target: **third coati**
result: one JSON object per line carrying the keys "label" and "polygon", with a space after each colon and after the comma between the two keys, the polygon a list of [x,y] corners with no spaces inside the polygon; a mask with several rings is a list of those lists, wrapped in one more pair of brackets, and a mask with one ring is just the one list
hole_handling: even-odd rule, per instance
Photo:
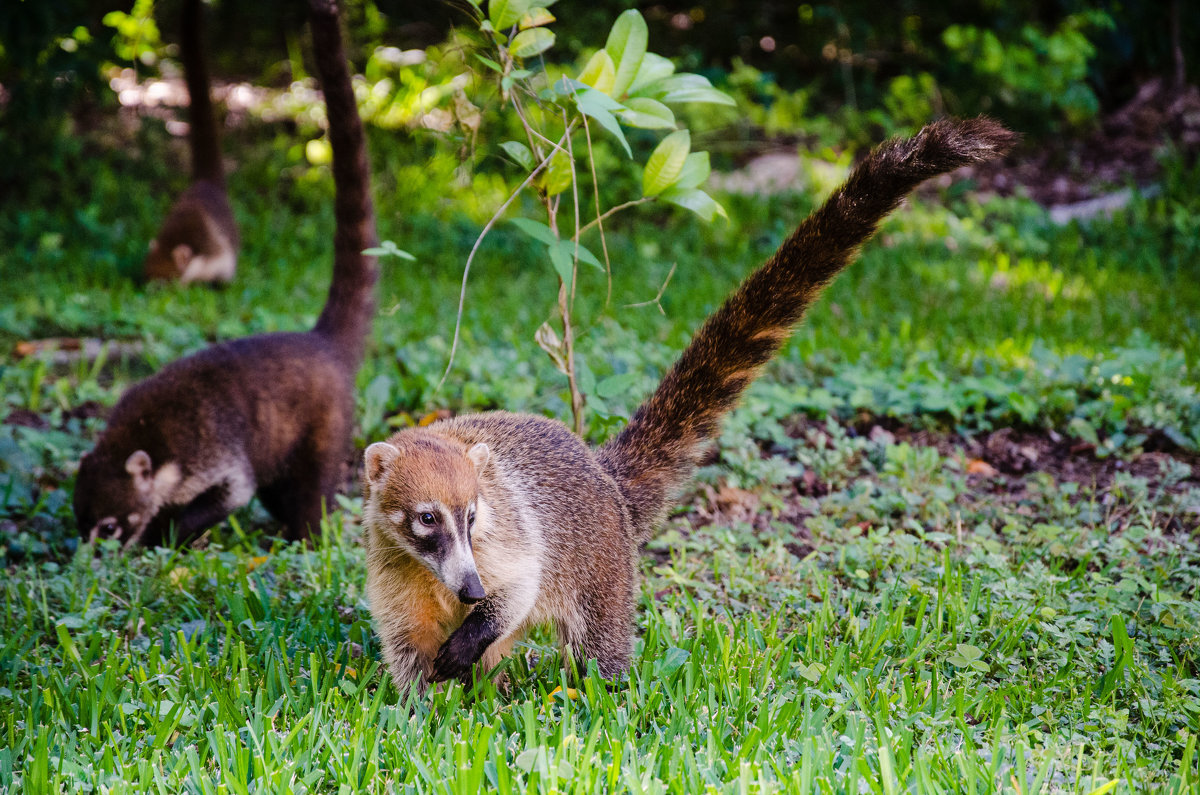
{"label": "third coati", "polygon": [[264,334],[219,344],[168,365],[161,372],[129,389],[115,406],[106,429],[93,450],[81,459],[74,500],[75,517],[82,534],[116,538],[128,544],[159,541],[172,525],[180,539],[190,538],[245,503],[257,492],[265,508],[286,525],[291,538],[302,538],[319,526],[323,502],[331,500],[350,450],[354,404],[353,385],[374,310],[374,286],[378,276],[376,260],[362,252],[377,244],[366,145],[341,38],[337,7],[332,0],[311,0],[313,48],[327,110],[336,191],[333,277],[328,299],[314,329],[305,333]]}
{"label": "third coati", "polygon": [[532,625],[552,622],[565,652],[581,662],[594,658],[605,677],[625,672],[630,660],[638,553],[689,476],[700,445],[717,431],[718,423],[777,350],[818,292],[844,268],[886,215],[924,179],[1004,153],[1016,136],[991,120],[934,122],[912,138],[884,143],[854,170],[846,182],[710,317],[656,390],[617,437],[594,452],[559,422],[537,416],[496,413],[463,416],[404,431],[366,449],[363,518],[368,549],[367,592],[387,663],[398,687],[467,676],[476,661],[491,669]]}
{"label": "third coati", "polygon": [[144,266],[145,278],[152,280],[177,280],[184,284],[196,281],[226,283],[234,278],[240,238],[229,201],[221,160],[219,136],[210,94],[210,86],[203,41],[203,23],[202,0],[184,0],[181,24],[181,51],[189,98],[188,135],[191,152],[193,183],[173,204],[156,237],[151,242]]}

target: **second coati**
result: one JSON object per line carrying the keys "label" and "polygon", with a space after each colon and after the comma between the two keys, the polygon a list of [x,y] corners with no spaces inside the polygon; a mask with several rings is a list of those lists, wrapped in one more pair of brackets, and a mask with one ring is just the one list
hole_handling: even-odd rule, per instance
{"label": "second coati", "polygon": [[238,230],[229,201],[221,158],[219,136],[210,93],[210,84],[203,42],[203,17],[202,0],[184,0],[181,24],[181,52],[189,97],[188,136],[191,151],[193,183],[172,205],[155,239],[151,241],[144,265],[144,276],[150,280],[177,280],[182,283],[199,282],[228,283],[235,275],[239,241]]}
{"label": "second coati", "polygon": [[328,300],[314,328],[310,332],[265,334],[219,344],[172,363],[152,377],[130,388],[117,403],[95,448],[81,459],[73,505],[80,532],[89,538],[112,537],[128,545],[161,541],[170,527],[182,541],[218,522],[257,493],[264,506],[287,527],[290,538],[303,538],[318,528],[324,502],[331,500],[350,452],[355,398],[353,388],[375,306],[376,260],[362,252],[377,244],[366,144],[343,47],[337,7],[332,0],[312,0],[311,24],[314,55],[326,102],[336,193],[333,277]]}
{"label": "second coati", "polygon": [[845,183],[708,319],[659,386],[614,439],[593,451],[559,422],[541,417],[498,412],[463,416],[403,431],[366,449],[363,517],[368,553],[367,592],[385,658],[397,687],[469,676],[476,661],[484,671],[494,667],[531,626],[551,622],[566,653],[582,663],[594,658],[607,678],[625,672],[630,662],[639,548],[651,536],[691,472],[702,443],[717,432],[719,421],[780,347],[811,301],[850,261],[886,215],[924,179],[1005,153],[1017,136],[993,121],[982,119],[931,123],[912,138],[885,142],[856,167]]}

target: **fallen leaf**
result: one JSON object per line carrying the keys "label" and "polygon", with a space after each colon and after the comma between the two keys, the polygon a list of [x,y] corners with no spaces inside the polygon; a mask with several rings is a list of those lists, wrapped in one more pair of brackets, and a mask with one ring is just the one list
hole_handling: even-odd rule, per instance
{"label": "fallen leaf", "polygon": [[967,471],[968,475],[981,475],[985,477],[996,477],[999,473],[997,470],[985,461],[981,459],[973,459],[968,462]]}

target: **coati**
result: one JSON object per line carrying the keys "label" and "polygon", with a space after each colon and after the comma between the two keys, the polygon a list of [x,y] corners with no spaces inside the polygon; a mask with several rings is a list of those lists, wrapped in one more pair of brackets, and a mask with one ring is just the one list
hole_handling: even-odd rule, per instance
{"label": "coati", "polygon": [[1017,136],[993,121],[982,119],[934,122],[909,139],[885,142],[856,167],[845,183],[709,318],[652,395],[614,439],[593,451],[561,423],[541,417],[500,412],[462,416],[403,431],[366,449],[363,520],[368,553],[367,594],[392,677],[400,689],[453,678],[468,678],[477,660],[488,671],[532,625],[552,622],[565,652],[581,662],[594,658],[606,678],[625,672],[630,662],[638,555],[689,476],[702,443],[717,432],[718,423],[777,350],[821,289],[843,269],[888,213],[924,179],[1005,153]]}
{"label": "coati", "polygon": [[117,404],[96,447],[81,460],[74,497],[74,511],[82,535],[117,538],[127,545],[162,541],[169,527],[184,541],[217,522],[257,493],[264,506],[286,526],[290,538],[303,538],[319,525],[323,502],[332,498],[350,450],[354,402],[353,385],[375,306],[376,260],[362,252],[377,244],[366,145],[343,48],[337,8],[333,0],[312,0],[311,26],[315,59],[327,106],[335,188],[334,270],[328,300],[314,328],[310,332],[265,334],[219,344],[168,365],[161,372],[129,389]]}
{"label": "coati", "polygon": [[151,241],[144,265],[144,276],[150,280],[177,280],[185,284],[192,282],[228,283],[234,278],[239,244],[238,230],[229,201],[221,158],[219,137],[210,94],[209,78],[203,42],[203,17],[202,0],[184,0],[181,24],[181,51],[189,100],[189,142],[191,151],[193,183],[171,207],[155,239]]}

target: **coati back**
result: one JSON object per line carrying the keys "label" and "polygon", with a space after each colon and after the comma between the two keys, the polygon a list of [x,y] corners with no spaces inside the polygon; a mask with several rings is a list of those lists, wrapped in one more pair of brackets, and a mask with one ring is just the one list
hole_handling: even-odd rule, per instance
{"label": "coati back", "polygon": [[319,525],[323,503],[331,500],[350,452],[354,402],[353,385],[374,310],[375,260],[361,252],[377,244],[366,146],[342,43],[337,8],[332,0],[312,0],[311,24],[317,69],[324,91],[333,156],[336,228],[333,278],[325,307],[312,332],[259,335],[219,344],[168,365],[161,372],[129,389],[117,404],[96,447],[81,460],[73,505],[81,534],[118,538],[127,545],[162,541],[171,528],[182,541],[216,523],[257,493],[264,506],[287,527],[290,538],[304,538]]}
{"label": "coati back", "polygon": [[196,281],[226,283],[232,280],[236,269],[239,235],[228,197],[220,151],[220,140],[211,99],[209,77],[203,41],[203,17],[202,0],[184,0],[181,24],[181,51],[189,97],[189,142],[191,151],[193,184],[173,203],[159,232],[151,243],[144,265],[145,278],[152,280],[178,280],[184,284]]}
{"label": "coati back", "polygon": [[594,452],[560,423],[540,417],[502,413],[468,415],[401,432],[365,451],[363,519],[368,547],[368,597],[394,681],[400,688],[469,675],[477,660],[490,670],[531,626],[551,621],[566,652],[581,662],[594,658],[605,677],[623,673],[630,661],[638,553],[691,473],[701,443],[715,434],[720,420],[778,349],[816,296],[851,260],[887,214],[923,179],[1004,153],[1016,136],[989,119],[934,122],[910,139],[886,142],[871,153],[846,182],[710,317],[656,390],[617,437]]}

